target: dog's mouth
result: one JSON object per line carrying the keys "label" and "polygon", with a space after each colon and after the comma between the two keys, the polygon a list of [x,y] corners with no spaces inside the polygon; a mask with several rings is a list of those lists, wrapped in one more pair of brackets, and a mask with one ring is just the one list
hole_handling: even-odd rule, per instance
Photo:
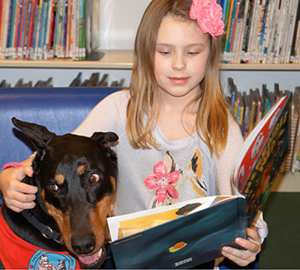
{"label": "dog's mouth", "polygon": [[80,266],[84,269],[99,269],[102,265],[105,260],[106,256],[106,250],[103,246],[98,252],[91,255],[79,256],[78,257],[80,264]]}

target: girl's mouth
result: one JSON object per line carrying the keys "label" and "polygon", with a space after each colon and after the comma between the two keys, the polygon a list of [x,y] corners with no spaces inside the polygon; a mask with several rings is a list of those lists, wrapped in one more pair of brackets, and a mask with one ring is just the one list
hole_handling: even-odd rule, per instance
{"label": "girl's mouth", "polygon": [[187,77],[169,77],[170,81],[175,84],[177,85],[181,85],[186,83],[187,82],[189,78]]}

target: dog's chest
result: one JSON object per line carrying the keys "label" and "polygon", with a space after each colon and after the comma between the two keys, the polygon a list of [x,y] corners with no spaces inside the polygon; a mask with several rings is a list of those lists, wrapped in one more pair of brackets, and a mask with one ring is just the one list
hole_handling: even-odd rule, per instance
{"label": "dog's chest", "polygon": [[81,269],[77,260],[73,257],[67,252],[56,252],[44,250],[25,241],[16,235],[10,228],[4,219],[0,210],[0,258],[3,264],[6,269],[48,269]]}

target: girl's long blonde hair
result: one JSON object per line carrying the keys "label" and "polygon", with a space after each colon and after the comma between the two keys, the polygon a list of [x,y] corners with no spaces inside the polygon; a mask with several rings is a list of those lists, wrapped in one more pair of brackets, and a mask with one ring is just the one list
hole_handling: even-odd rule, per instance
{"label": "girl's long blonde hair", "polygon": [[[192,4],[192,0],[153,0],[145,11],[138,30],[135,42],[135,46],[134,65],[129,89],[131,97],[128,104],[127,111],[127,122],[126,126],[128,139],[133,148],[138,149],[148,149],[152,147],[159,148],[153,135],[153,129],[158,118],[159,108],[154,107],[159,99],[158,87],[154,71],[154,63],[156,42],[160,25],[164,17],[168,14],[187,21],[193,21],[189,16],[190,8]],[[195,102],[199,102],[199,107],[196,119],[196,126],[198,134],[207,145],[211,152],[219,156],[225,148],[227,140],[228,130],[228,106],[225,100],[220,78],[219,66],[220,62],[221,40],[220,36],[216,41],[211,37],[211,49],[209,58],[207,64],[206,75],[200,84],[201,92],[187,107]]]}

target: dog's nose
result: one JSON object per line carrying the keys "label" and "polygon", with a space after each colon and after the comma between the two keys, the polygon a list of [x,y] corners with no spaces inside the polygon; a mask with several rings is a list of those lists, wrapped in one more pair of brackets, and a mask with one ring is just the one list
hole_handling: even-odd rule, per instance
{"label": "dog's nose", "polygon": [[92,234],[86,234],[88,235],[80,236],[81,237],[72,236],[71,243],[73,250],[78,254],[88,254],[92,252],[94,250],[96,242],[95,236]]}

